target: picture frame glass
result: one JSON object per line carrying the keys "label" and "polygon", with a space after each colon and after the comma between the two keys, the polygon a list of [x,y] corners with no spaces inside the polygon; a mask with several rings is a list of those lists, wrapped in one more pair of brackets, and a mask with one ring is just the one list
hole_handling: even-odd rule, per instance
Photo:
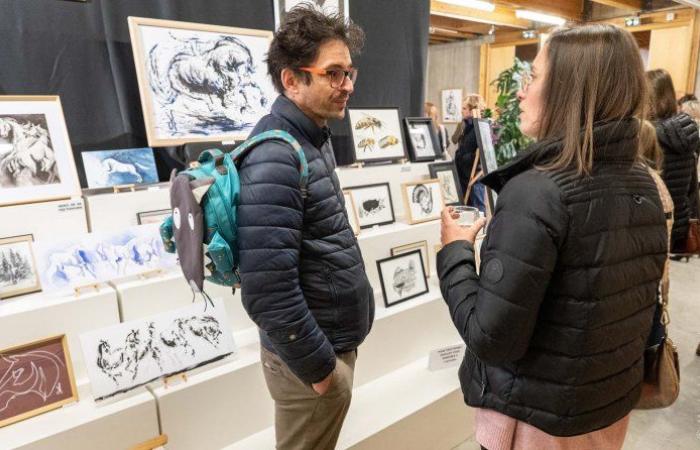
{"label": "picture frame glass", "polygon": [[152,147],[143,148],[87,151],[81,153],[88,188],[101,188],[134,184],[153,184],[159,181],[154,155]]}
{"label": "picture frame glass", "polygon": [[438,180],[427,180],[424,182],[408,184],[404,186],[406,199],[408,208],[409,220],[412,223],[438,219],[441,217],[441,212],[443,207],[443,203],[440,184]]}
{"label": "picture frame glass", "polygon": [[405,157],[405,148],[398,108],[382,108],[370,109],[348,108],[348,113],[352,134],[356,161],[367,161],[401,159]]}
{"label": "picture frame glass", "polygon": [[32,235],[20,236],[0,239],[0,299],[12,297],[41,290],[41,286],[32,247],[32,243],[33,239]]}
{"label": "picture frame glass", "polygon": [[356,210],[359,222],[361,228],[365,228],[394,222],[394,215],[390,189],[388,184],[381,184],[362,187],[349,188],[352,195]]}
{"label": "picture frame glass", "polygon": [[378,266],[386,306],[389,307],[400,302],[414,298],[429,291],[423,264],[421,260],[421,250],[416,250],[404,254],[378,261]]}

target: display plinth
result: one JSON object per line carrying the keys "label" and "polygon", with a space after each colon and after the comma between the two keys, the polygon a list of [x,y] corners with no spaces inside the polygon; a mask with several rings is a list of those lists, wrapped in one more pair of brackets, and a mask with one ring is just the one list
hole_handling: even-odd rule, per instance
{"label": "display plinth", "polygon": [[82,198],[0,207],[0,237],[14,236],[32,234],[35,241],[55,238],[59,236],[64,236],[80,234],[87,232],[87,222],[85,208]]}
{"label": "display plinth", "polygon": [[365,166],[361,168],[345,167],[338,168],[336,172],[343,189],[355,186],[382,183],[389,183],[393,203],[395,218],[404,218],[405,216],[401,183],[410,182],[430,178],[428,166],[431,163],[408,163],[383,165],[375,166]]}
{"label": "display plinth", "polygon": [[49,336],[65,334],[68,340],[68,344],[76,378],[80,379],[87,376],[79,337],[83,332],[120,323],[116,291],[106,285],[99,285],[99,290],[86,292],[77,297],[73,296],[61,297],[50,297],[42,293],[38,293],[6,300],[0,302],[0,349],[45,338]]}
{"label": "display plinth", "polygon": [[168,185],[162,186],[157,185],[152,188],[137,191],[102,194],[85,196],[88,213],[89,223],[91,232],[112,231],[120,230],[132,226],[138,225],[137,213],[165,209],[170,209],[170,197]]}
{"label": "display plinth", "polygon": [[[123,321],[127,321],[142,318],[189,305],[193,299],[193,293],[190,287],[186,282],[179,268],[146,279],[137,277],[126,280],[112,282],[118,293],[121,312]],[[205,281],[205,291],[212,298],[223,298],[225,308],[234,332],[256,326],[249,318],[242,305],[239,289],[233,296],[231,288],[220,286]],[[202,297],[198,295],[196,300],[201,301]]]}
{"label": "display plinth", "polygon": [[61,408],[0,429],[0,449],[45,450],[67,449],[74,450],[123,450],[159,435],[157,408],[155,398],[143,387],[117,402],[97,404],[84,392],[89,392],[88,386],[81,385],[79,402]]}

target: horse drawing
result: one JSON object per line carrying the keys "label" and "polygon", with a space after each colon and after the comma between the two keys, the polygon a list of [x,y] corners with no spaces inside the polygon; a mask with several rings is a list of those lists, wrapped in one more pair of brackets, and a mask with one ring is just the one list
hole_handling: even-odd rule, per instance
{"label": "horse drawing", "polygon": [[44,402],[53,395],[63,395],[63,389],[60,382],[61,371],[65,366],[62,360],[55,354],[41,350],[36,350],[21,354],[6,356],[0,356],[0,413],[7,409],[15,399],[28,395],[38,396]]}
{"label": "horse drawing", "polygon": [[4,155],[0,155],[0,187],[22,187],[49,184],[60,183],[60,179],[54,153],[48,131],[41,126],[28,121],[22,122],[10,117],[0,117],[0,138],[11,142],[12,149]]}
{"label": "horse drawing", "polygon": [[138,172],[135,164],[121,162],[114,158],[106,158],[101,163],[102,169],[108,178],[111,176],[127,177],[133,178],[133,183],[143,183],[143,178]]}

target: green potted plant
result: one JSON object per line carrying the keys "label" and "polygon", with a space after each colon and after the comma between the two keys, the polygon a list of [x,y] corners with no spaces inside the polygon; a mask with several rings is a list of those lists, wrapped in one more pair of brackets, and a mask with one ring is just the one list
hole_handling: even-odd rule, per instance
{"label": "green potted plant", "polygon": [[498,95],[496,103],[497,117],[493,126],[495,137],[494,142],[498,164],[502,165],[514,158],[520,152],[532,143],[531,139],[521,133],[519,118],[520,111],[517,93],[520,87],[520,81],[522,74],[530,70],[528,63],[515,58],[514,65],[500,73],[497,79],[491,83],[496,85]]}

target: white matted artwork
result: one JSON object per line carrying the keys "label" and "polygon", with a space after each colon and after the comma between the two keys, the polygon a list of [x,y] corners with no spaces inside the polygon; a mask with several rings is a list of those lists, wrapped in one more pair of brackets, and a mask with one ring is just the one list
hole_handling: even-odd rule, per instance
{"label": "white matted artwork", "polygon": [[265,59],[272,37],[272,32],[165,20],[129,17],[129,26],[149,146],[179,145],[197,141],[226,141],[246,138],[259,119],[270,111],[271,105],[277,95],[268,74]]}
{"label": "white matted artwork", "polygon": [[374,108],[368,109],[348,108],[348,114],[351,128],[356,161],[362,162],[373,161],[382,161],[405,158],[405,150],[398,108]]}
{"label": "white matted artwork", "polygon": [[409,145],[411,160],[415,162],[435,161],[437,149],[439,146],[438,138],[430,118],[410,118],[406,117],[405,124],[409,139]]}
{"label": "white matted artwork", "polygon": [[376,184],[351,187],[347,189],[351,194],[357,212],[360,228],[368,228],[377,225],[391,224],[395,221],[393,209],[393,204],[389,184],[387,183]]}
{"label": "white matted artwork", "polygon": [[383,259],[377,261],[377,266],[380,277],[385,306],[389,307],[401,302],[417,297],[428,292],[428,287],[420,250],[416,250],[399,255]]}
{"label": "white matted artwork", "polygon": [[37,271],[36,263],[32,249],[33,235],[19,236],[0,238],[0,299],[8,298],[41,290],[41,287]]}
{"label": "white matted artwork", "polygon": [[439,179],[432,179],[418,182],[406,183],[402,183],[402,191],[407,214],[408,222],[412,224],[424,222],[432,220],[440,219],[444,203]]}
{"label": "white matted artwork", "polygon": [[213,306],[198,302],[179,309],[170,311],[147,318],[126,322],[85,333],[80,336],[81,344],[94,398],[100,400],[132,389],[160,378],[183,372],[217,360],[236,352],[236,347],[222,300],[213,300]]}
{"label": "white matted artwork", "polygon": [[351,191],[344,190],[343,192],[346,212],[349,220],[350,226],[355,236],[359,235],[360,231],[360,226],[358,214]]}
{"label": "white matted artwork", "polygon": [[429,167],[429,171],[431,178],[437,178],[440,182],[442,190],[443,200],[445,204],[450,206],[462,204],[462,193],[457,171],[454,161],[449,161],[430,164]]}
{"label": "white matted artwork", "polygon": [[51,200],[80,195],[80,188],[70,143],[59,97],[55,96],[0,96],[0,206]]}
{"label": "white matted artwork", "polygon": [[447,89],[441,91],[442,121],[444,123],[457,123],[462,121],[461,109],[462,101],[462,89]]}
{"label": "white matted artwork", "polygon": [[142,148],[95,151],[87,151],[81,153],[87,183],[89,188],[100,188],[133,184],[151,184],[159,182],[153,151],[150,147]]}
{"label": "white matted artwork", "polygon": [[40,278],[44,292],[64,292],[76,287],[89,285],[159,269],[166,269],[177,265],[177,255],[165,252],[157,224],[135,226],[117,231],[85,234],[62,239],[37,241],[34,247]]}
{"label": "white matted artwork", "polygon": [[334,15],[339,13],[347,20],[349,17],[349,0],[274,0],[274,5],[275,29],[279,28],[280,23],[284,18],[285,14],[298,5],[306,3],[314,6],[314,7],[328,15]]}

